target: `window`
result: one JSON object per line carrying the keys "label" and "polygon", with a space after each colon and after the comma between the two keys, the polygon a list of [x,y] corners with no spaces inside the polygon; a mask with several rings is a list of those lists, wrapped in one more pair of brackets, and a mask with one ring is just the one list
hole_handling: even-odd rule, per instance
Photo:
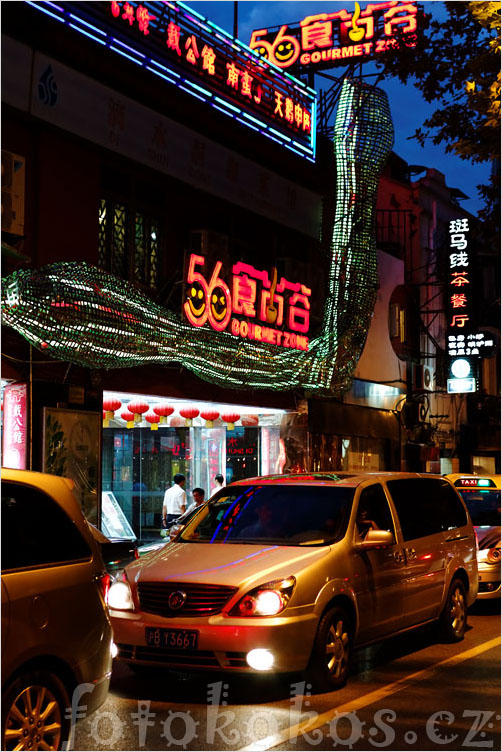
{"label": "window", "polygon": [[466,512],[454,489],[445,480],[433,478],[423,478],[419,479],[408,479],[388,481],[387,485],[395,505],[400,521],[404,540],[407,541],[460,527],[467,524]]}
{"label": "window", "polygon": [[99,219],[99,266],[117,276],[134,282],[148,289],[155,290],[158,286],[159,262],[159,252],[162,232],[160,219],[134,207],[129,203],[104,198],[100,200]]}
{"label": "window", "polygon": [[379,484],[374,484],[362,490],[359,498],[358,513],[358,521],[362,512],[368,521],[373,521],[379,530],[385,530],[391,532],[395,536],[394,525],[390,508],[383,487]]}
{"label": "window", "polygon": [[1,547],[2,569],[11,569],[79,561],[91,558],[91,552],[86,542],[70,518],[52,498],[34,487],[16,483],[2,482],[2,510]]}

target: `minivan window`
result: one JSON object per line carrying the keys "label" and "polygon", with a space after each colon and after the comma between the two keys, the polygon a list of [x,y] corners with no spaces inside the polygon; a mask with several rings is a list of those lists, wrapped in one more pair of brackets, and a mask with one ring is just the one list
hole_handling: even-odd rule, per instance
{"label": "minivan window", "polygon": [[354,493],[354,488],[334,488],[318,486],[284,485],[268,486],[252,485],[226,488],[200,512],[183,531],[178,541],[205,543],[243,543],[272,544],[294,546],[309,546],[324,545],[339,540],[344,536],[350,515]]}
{"label": "minivan window", "polygon": [[416,478],[387,481],[387,485],[399,516],[403,537],[407,541],[463,526],[468,523],[466,512],[456,492],[447,481],[439,478]]}
{"label": "minivan window", "polygon": [[358,520],[357,526],[360,527],[364,523],[359,522],[363,514],[366,519],[375,523],[377,529],[391,532],[395,536],[394,526],[391,511],[381,483],[377,483],[363,489],[359,497],[358,512],[357,516]]}
{"label": "minivan window", "polygon": [[89,559],[91,555],[90,548],[73,522],[58,504],[49,496],[36,488],[18,483],[2,482],[1,493],[2,518],[1,533],[1,556],[2,570]]}

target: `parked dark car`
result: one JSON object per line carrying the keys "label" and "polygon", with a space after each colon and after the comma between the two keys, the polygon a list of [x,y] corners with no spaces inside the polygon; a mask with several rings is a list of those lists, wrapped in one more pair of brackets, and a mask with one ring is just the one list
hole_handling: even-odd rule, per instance
{"label": "parked dark car", "polygon": [[111,575],[114,575],[124,568],[126,565],[139,558],[139,554],[137,540],[114,538],[111,539],[104,535],[100,530],[90,523],[88,523],[94,538],[100,546],[101,551],[106,569]]}

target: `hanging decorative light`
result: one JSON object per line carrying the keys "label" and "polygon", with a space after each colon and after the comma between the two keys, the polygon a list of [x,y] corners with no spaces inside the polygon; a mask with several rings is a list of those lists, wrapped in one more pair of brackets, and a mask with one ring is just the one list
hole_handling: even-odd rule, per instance
{"label": "hanging decorative light", "polygon": [[185,425],[185,419],[181,417],[177,416],[175,416],[170,419],[170,421],[169,425],[172,427],[184,427]]}
{"label": "hanging decorative light", "polygon": [[175,408],[167,403],[162,403],[153,407],[153,411],[160,419],[160,423],[164,425],[167,421],[166,418],[174,413]]}
{"label": "hanging decorative light", "polygon": [[106,417],[107,415],[106,409],[105,411],[103,408],[102,413],[102,422],[103,428],[105,428],[109,427],[109,419]]}
{"label": "hanging decorative light", "polygon": [[106,416],[103,416],[108,420],[113,419],[115,411],[119,410],[122,405],[121,401],[116,398],[107,398],[103,400],[103,408],[106,412]]}
{"label": "hanging decorative light", "polygon": [[181,416],[185,418],[185,426],[190,428],[193,424],[193,419],[199,415],[199,410],[193,407],[183,408],[179,411]]}
{"label": "hanging decorative light", "polygon": [[227,424],[228,431],[229,430],[234,430],[235,427],[234,423],[240,419],[240,415],[236,413],[230,413],[228,414],[224,414],[223,413],[222,418]]}
{"label": "hanging decorative light", "polygon": [[243,415],[241,418],[241,422],[242,426],[246,426],[249,427],[254,426],[258,426],[259,422],[259,417],[258,415],[250,414],[246,414],[248,415]]}
{"label": "hanging decorative light", "polygon": [[134,420],[136,423],[141,422],[143,414],[149,411],[149,406],[146,402],[140,401],[134,401],[129,403],[127,407],[130,412],[134,414]]}
{"label": "hanging decorative light", "polygon": [[133,413],[126,409],[121,412],[120,417],[126,422],[126,426],[129,430],[130,429],[134,427],[134,421],[135,417]]}
{"label": "hanging decorative light", "polygon": [[160,416],[156,414],[153,412],[148,412],[145,416],[145,420],[150,423],[150,426],[151,430],[158,430],[158,425],[160,421]]}
{"label": "hanging decorative light", "polygon": [[219,418],[219,412],[214,410],[207,410],[200,413],[201,417],[205,420],[205,428],[214,428],[214,421]]}

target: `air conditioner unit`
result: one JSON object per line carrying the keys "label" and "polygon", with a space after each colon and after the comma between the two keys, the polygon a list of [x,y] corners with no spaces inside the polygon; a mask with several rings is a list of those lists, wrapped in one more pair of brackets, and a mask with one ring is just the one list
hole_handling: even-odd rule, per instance
{"label": "air conditioner unit", "polygon": [[419,364],[414,366],[414,372],[413,385],[415,390],[420,391],[434,391],[434,370],[431,366]]}
{"label": "air conditioner unit", "polygon": [[24,235],[25,165],[25,159],[22,157],[2,149],[1,160],[2,177],[1,200],[1,229],[6,232],[16,235]]}

